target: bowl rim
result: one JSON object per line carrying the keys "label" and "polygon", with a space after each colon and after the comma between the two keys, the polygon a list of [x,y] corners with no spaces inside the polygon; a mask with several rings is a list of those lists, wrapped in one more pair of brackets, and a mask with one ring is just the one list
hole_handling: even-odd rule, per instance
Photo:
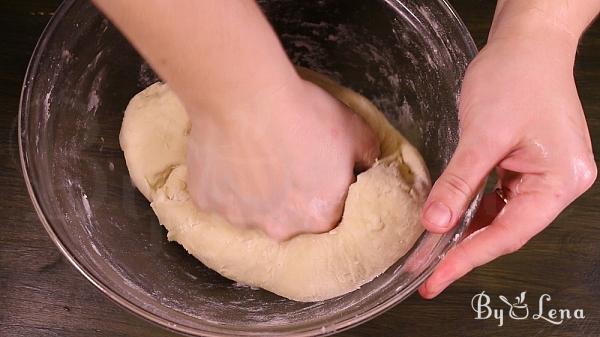
{"label": "bowl rim", "polygon": [[[23,119],[26,111],[30,110],[30,100],[33,81],[37,75],[39,62],[43,53],[57,28],[65,16],[77,0],[64,0],[58,7],[42,32],[32,52],[32,56],[28,64],[22,85],[18,116],[18,140],[21,169],[29,196],[40,221],[55,245],[66,259],[91,283],[107,297],[124,308],[147,321],[177,333],[193,336],[202,336],[213,337],[234,333],[238,336],[242,331],[225,330],[220,332],[205,330],[200,330],[194,327],[181,325],[147,310],[135,304],[111,289],[84,266],[70,251],[62,242],[48,220],[38,200],[38,196],[31,182],[24,146]],[[284,334],[292,336],[325,336],[347,330],[374,318],[385,312],[416,291],[417,287],[428,278],[444,256],[439,256],[421,273],[410,286],[380,302],[378,306],[366,310],[362,315],[338,320],[324,329],[310,328]],[[454,21],[465,43],[467,56],[472,60],[477,53],[477,48],[465,24],[451,5],[447,0],[433,0],[438,2],[450,19]],[[454,228],[454,238],[444,248],[444,252],[450,251],[462,238],[464,233],[470,222],[461,218],[461,223]],[[481,199],[484,188],[482,187],[467,208],[467,212],[476,209]],[[254,335],[266,336],[271,334],[262,332],[252,332],[243,336]],[[383,0],[387,3],[399,0]]]}

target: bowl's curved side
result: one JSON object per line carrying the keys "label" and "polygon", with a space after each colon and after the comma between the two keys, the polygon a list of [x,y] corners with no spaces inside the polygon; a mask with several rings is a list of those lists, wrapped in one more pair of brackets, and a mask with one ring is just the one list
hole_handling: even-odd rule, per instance
{"label": "bowl's curved side", "polygon": [[[224,326],[202,322],[195,324],[185,324],[186,320],[179,317],[187,316],[185,312],[178,312],[170,307],[162,311],[154,311],[113,289],[111,283],[89,265],[74,246],[70,246],[61,239],[61,228],[55,228],[57,215],[51,212],[43,184],[35,183],[43,180],[40,176],[44,170],[43,163],[36,162],[37,137],[40,126],[31,122],[28,114],[39,113],[39,97],[35,97],[35,83],[40,78],[39,69],[40,62],[53,40],[55,32],[67,14],[75,7],[81,5],[82,1],[65,0],[48,24],[39,40],[29,64],[22,89],[18,123],[20,160],[25,181],[32,202],[41,222],[52,240],[66,258],[87,279],[104,294],[123,307],[145,319],[174,331],[190,335],[217,336],[225,334],[243,336],[289,335],[298,336],[327,335],[353,327],[382,313],[407,297],[414,292],[420,283],[428,277],[446,252],[454,246],[466,229],[479,203],[482,193],[481,191],[470,205],[463,220],[453,231],[442,236],[428,237],[420,244],[436,254],[429,256],[413,257],[428,267],[414,271],[409,284],[392,283],[395,272],[402,268],[402,263],[397,264],[386,276],[388,281],[377,280],[382,284],[356,297],[357,301],[340,301],[345,314],[332,318],[325,323],[319,322],[296,326],[292,332],[283,327],[244,329],[240,327]],[[442,45],[453,42],[455,46],[445,46],[450,49],[456,48],[456,56],[460,59],[456,81],[460,80],[468,62],[476,54],[476,47],[465,26],[446,0],[422,0],[419,6],[408,6],[412,10],[434,10],[429,18],[421,12],[417,13],[410,19],[416,22],[444,17],[453,33],[449,39],[440,39],[434,28],[428,33]],[[397,11],[408,1],[390,0],[381,0]],[[385,294],[381,298],[365,300],[375,290]],[[314,306],[328,310],[338,307],[324,303],[318,303]],[[404,15],[411,15],[410,11],[402,10]],[[192,315],[188,320],[199,320]],[[457,86],[457,82],[450,85]]]}
{"label": "bowl's curved side", "polygon": [[[33,51],[32,56],[28,64],[21,92],[18,116],[18,140],[21,169],[28,193],[34,208],[43,226],[52,241],[66,259],[92,284],[104,294],[120,306],[150,322],[159,325],[172,331],[189,335],[197,335],[197,330],[177,324],[160,316],[153,314],[129,301],[115,292],[87,269],[63,243],[49,221],[39,201],[38,192],[34,186],[28,169],[32,165],[28,151],[35,147],[30,146],[31,140],[27,137],[34,134],[26,117],[24,112],[31,110],[32,94],[32,88],[37,76],[39,62],[54,32],[64,17],[78,0],[64,0],[56,10],[44,29]],[[222,336],[219,332],[208,332],[202,333],[207,336]]]}

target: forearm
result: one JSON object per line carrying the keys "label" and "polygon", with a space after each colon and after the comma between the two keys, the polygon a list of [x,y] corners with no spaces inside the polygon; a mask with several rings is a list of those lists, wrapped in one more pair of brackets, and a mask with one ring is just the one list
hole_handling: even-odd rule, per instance
{"label": "forearm", "polygon": [[494,19],[489,38],[492,39],[512,37],[545,36],[550,39],[556,37],[560,38],[565,43],[576,46],[579,38],[600,11],[600,0],[498,0]]}
{"label": "forearm", "polygon": [[230,109],[232,104],[244,104],[252,100],[261,92],[273,91],[296,74],[277,38],[253,0],[220,0],[179,0],[175,2],[164,0],[93,0],[97,5],[122,31],[164,80],[174,89],[187,107],[197,107],[205,113],[212,110],[218,113]]}

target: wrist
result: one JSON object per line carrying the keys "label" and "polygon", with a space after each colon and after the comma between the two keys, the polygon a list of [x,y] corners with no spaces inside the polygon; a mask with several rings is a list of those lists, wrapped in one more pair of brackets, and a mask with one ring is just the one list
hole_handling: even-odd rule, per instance
{"label": "wrist", "polygon": [[522,25],[530,21],[532,25],[542,25],[551,30],[557,29],[572,36],[574,40],[578,40],[584,32],[587,27],[596,16],[600,10],[600,3],[596,0],[579,0],[575,1],[563,0],[498,0],[492,30],[497,23],[509,21],[513,24],[517,23]]}
{"label": "wrist", "polygon": [[521,41],[534,44],[538,47],[545,48],[559,49],[562,54],[574,57],[580,37],[585,29],[577,20],[571,19],[571,15],[559,1],[527,1],[499,0],[494,19],[488,38],[488,43],[500,40]]}
{"label": "wrist", "polygon": [[501,44],[505,47],[516,52],[525,52],[530,55],[533,54],[539,55],[542,59],[551,59],[558,65],[563,65],[572,68],[575,58],[578,43],[580,35],[555,19],[543,12],[535,9],[518,11],[516,14],[514,11],[521,8],[514,8],[500,7],[499,3],[499,8],[494,20],[488,39],[488,45],[493,44]]}
{"label": "wrist", "polygon": [[298,93],[303,81],[290,63],[289,68],[279,68],[274,71],[266,70],[251,79],[241,79],[236,83],[226,88],[212,88],[200,95],[193,95],[194,100],[185,105],[192,123],[209,120],[214,123],[223,124],[248,119],[256,120],[267,117],[271,111],[281,107],[281,102],[285,102]]}
{"label": "wrist", "polygon": [[304,82],[292,67],[292,71],[287,73],[279,72],[279,77],[263,81],[259,83],[245,91],[233,90],[217,95],[209,95],[211,100],[199,101],[185,108],[189,111],[189,118],[193,124],[210,124],[221,130],[245,127],[251,124],[262,126],[268,121],[272,121],[277,117],[289,110],[291,105],[298,104],[303,101],[302,97]]}

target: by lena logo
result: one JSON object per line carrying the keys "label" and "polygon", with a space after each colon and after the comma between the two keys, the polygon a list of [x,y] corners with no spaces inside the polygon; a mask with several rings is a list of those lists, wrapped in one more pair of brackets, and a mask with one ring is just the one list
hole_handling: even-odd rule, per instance
{"label": "by lena logo", "polygon": [[514,302],[502,295],[497,296],[501,303],[501,307],[493,307],[492,298],[483,291],[474,296],[471,301],[471,306],[476,315],[475,319],[479,320],[496,319],[498,322],[498,326],[503,327],[505,317],[515,320],[523,320],[528,319],[537,320],[541,320],[554,325],[561,325],[565,320],[578,319],[585,319],[585,314],[583,309],[574,309],[574,310],[562,308],[557,309],[550,306],[551,296],[548,294],[542,294],[537,301],[537,308],[529,307],[526,301],[526,292],[521,292],[519,296],[516,296]]}

